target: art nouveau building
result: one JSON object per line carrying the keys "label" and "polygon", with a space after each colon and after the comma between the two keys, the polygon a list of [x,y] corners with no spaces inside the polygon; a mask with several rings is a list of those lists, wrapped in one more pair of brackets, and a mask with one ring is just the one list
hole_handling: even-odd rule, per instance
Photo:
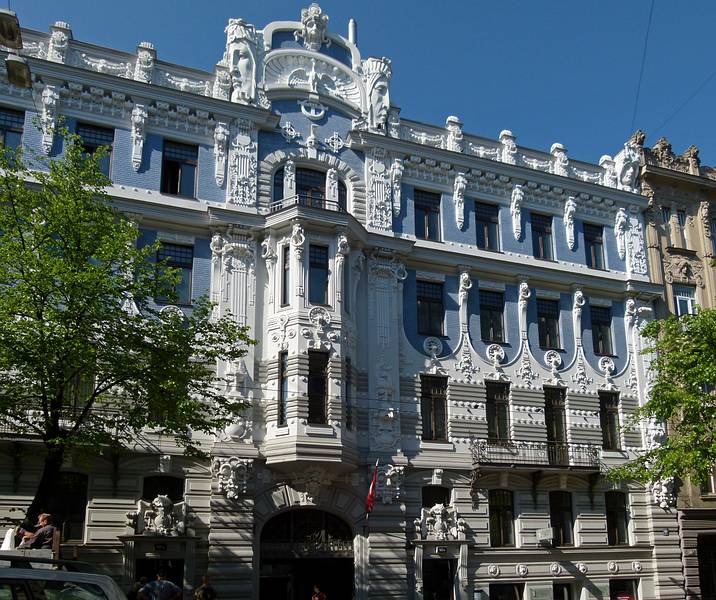
{"label": "art nouveau building", "polygon": [[[106,167],[114,201],[139,221],[143,241],[162,240],[162,255],[184,271],[180,310],[191,310],[191,300],[205,293],[252,330],[259,343],[240,363],[219,366],[234,382],[226,392],[247,399],[251,406],[235,426],[204,442],[213,460],[204,462],[183,457],[168,441],[149,432],[124,452],[99,457],[92,465],[69,459],[62,505],[54,508],[64,522],[65,553],[101,563],[126,585],[163,563],[188,588],[207,570],[223,598],[307,598],[314,581],[332,598],[502,599],[683,598],[677,515],[669,481],[648,488],[606,482],[604,470],[659,440],[659,427],[621,428],[647,389],[639,328],[652,317],[662,286],[650,283],[644,234],[647,199],[639,191],[640,146],[632,141],[594,165],[572,160],[558,142],[547,153],[520,147],[509,130],[492,139],[464,134],[458,117],[448,117],[443,127],[403,120],[389,93],[392,68],[389,59],[360,57],[353,23],[346,39],[328,29],[328,17],[314,4],[295,21],[274,22],[259,30],[238,18],[228,23],[224,55],[211,73],[162,62],[152,44],[142,42],[133,55],[76,41],[68,24],[55,23],[47,34],[27,30],[22,34],[36,84],[31,92],[0,84],[0,111],[6,143],[20,143],[57,157],[63,150],[50,128],[62,115],[88,146],[111,145]],[[31,439],[14,437],[10,423],[4,430],[0,470],[0,509],[7,518],[31,499],[38,472]],[[376,509],[364,520],[364,500],[375,460],[380,461]]]}
{"label": "art nouveau building", "polygon": [[[653,147],[644,149],[641,176],[642,193],[650,198],[647,223],[647,239],[649,266],[653,281],[664,286],[664,296],[656,304],[657,316],[693,314],[697,306],[704,308],[716,308],[716,273],[712,265],[716,251],[716,174],[713,169],[700,165],[697,147],[691,146],[680,156],[673,153],[671,146],[665,138],[660,138]],[[679,521],[687,598],[713,598],[716,593],[716,475],[702,488],[683,482],[678,495]],[[639,144],[644,141],[640,135]]]}

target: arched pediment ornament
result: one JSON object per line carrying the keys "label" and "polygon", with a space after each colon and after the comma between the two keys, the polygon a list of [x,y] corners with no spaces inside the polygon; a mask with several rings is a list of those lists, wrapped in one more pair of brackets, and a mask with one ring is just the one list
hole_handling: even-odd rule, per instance
{"label": "arched pediment ornament", "polygon": [[326,33],[329,17],[325,14],[317,3],[312,3],[309,7],[301,10],[301,19],[302,29],[298,30],[294,32],[294,38],[298,41],[302,41],[305,48],[310,51],[315,52],[319,51],[323,43],[327,46],[331,45],[331,40],[327,37]]}

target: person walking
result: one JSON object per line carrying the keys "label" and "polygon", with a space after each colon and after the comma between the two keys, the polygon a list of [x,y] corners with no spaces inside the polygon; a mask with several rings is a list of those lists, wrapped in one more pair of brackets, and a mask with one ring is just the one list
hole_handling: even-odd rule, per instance
{"label": "person walking", "polygon": [[217,597],[216,593],[214,589],[209,583],[209,579],[207,575],[203,575],[201,585],[195,589],[194,594],[194,600],[215,600]]}
{"label": "person walking", "polygon": [[160,570],[157,574],[155,580],[147,584],[138,591],[138,600],[180,600],[182,596],[182,589],[167,579],[164,571]]}

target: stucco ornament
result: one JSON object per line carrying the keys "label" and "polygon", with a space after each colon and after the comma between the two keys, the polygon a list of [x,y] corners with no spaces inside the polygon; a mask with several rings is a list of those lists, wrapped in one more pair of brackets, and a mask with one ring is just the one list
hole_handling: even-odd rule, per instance
{"label": "stucco ornament", "polygon": [[[373,411],[373,426],[371,432],[371,446],[377,450],[382,451],[392,451],[398,448],[400,437],[398,415],[396,409],[389,407],[387,408],[380,408]],[[391,400],[384,387],[382,393],[382,400]]]}
{"label": "stucco ornament", "polygon": [[674,507],[676,504],[676,483],[673,477],[669,477],[653,482],[650,486],[654,503],[662,509],[668,509]]}
{"label": "stucco ornament", "polygon": [[574,196],[570,196],[565,203],[564,210],[563,221],[565,228],[566,237],[569,249],[574,250],[575,245],[574,222],[575,215],[577,207]]}
{"label": "stucco ornament", "polygon": [[432,358],[434,358],[441,355],[443,351],[443,344],[439,338],[430,336],[426,338],[423,343],[423,349],[426,354]]}
{"label": "stucco ornament", "polygon": [[136,511],[127,512],[127,525],[133,529],[135,534],[162,536],[180,536],[186,534],[186,528],[192,517],[188,511],[188,505],[184,502],[173,503],[167,495],[159,495],[150,502],[138,500]]}
{"label": "stucco ornament", "polygon": [[380,499],[383,504],[391,504],[395,501],[400,499],[402,494],[402,487],[404,471],[403,467],[389,464],[380,467],[377,475],[376,496]]}
{"label": "stucco ornament", "polygon": [[627,264],[627,270],[629,274],[647,275],[647,261],[644,234],[642,223],[637,215],[633,215],[629,217],[629,228],[627,234],[626,246]]}
{"label": "stucco ornament", "polygon": [[330,486],[332,484],[334,477],[321,467],[313,466],[309,466],[301,473],[292,478],[294,485],[299,491],[302,504],[307,504],[314,503],[323,488]]}
{"label": "stucco ornament", "polygon": [[255,126],[251,121],[244,119],[238,119],[231,125],[230,144],[228,163],[227,203],[245,206],[253,206],[256,202],[257,174],[257,134]]}
{"label": "stucco ornament", "polygon": [[456,510],[452,505],[442,504],[437,504],[430,508],[422,508],[420,518],[415,521],[416,529],[416,533],[419,533],[421,539],[440,541],[455,540],[462,538],[461,533],[464,534],[465,522],[459,518]]}
{"label": "stucco ornament", "polygon": [[572,376],[572,380],[577,388],[581,393],[585,393],[590,385],[593,383],[593,379],[588,376],[586,371],[584,358],[581,346],[578,350],[578,357],[575,372]]}
{"label": "stucco ornament", "polygon": [[148,114],[146,106],[141,104],[136,104],[132,110],[131,117],[131,130],[132,152],[132,165],[134,170],[137,171],[141,168],[144,142],[146,137],[146,125]]}
{"label": "stucco ornament", "polygon": [[459,291],[458,295],[459,301],[459,306],[461,307],[465,306],[469,295],[469,291],[472,287],[473,283],[467,270],[463,270],[460,274],[459,283]]}
{"label": "stucco ornament", "polygon": [[516,158],[517,154],[516,138],[510,130],[504,130],[500,132],[499,138],[501,145],[500,157],[502,162],[509,164],[516,164],[517,160]]}
{"label": "stucco ornament", "polygon": [[392,201],[393,215],[396,216],[400,214],[402,206],[402,178],[404,171],[404,167],[403,160],[399,158],[395,158],[392,163],[390,171],[390,181],[392,192]]}
{"label": "stucco ornament", "polygon": [[368,184],[367,188],[368,212],[368,225],[379,230],[388,231],[392,229],[392,220],[393,210],[391,206],[391,193],[392,189],[389,172],[386,163],[386,150],[376,147],[371,150],[366,161],[366,168]]}
{"label": "stucco ornament", "polygon": [[312,3],[309,7],[301,10],[301,19],[302,29],[294,32],[294,36],[297,42],[302,40],[305,48],[310,51],[317,52],[323,44],[330,45],[331,41],[326,35],[326,31],[329,18],[317,3]]}
{"label": "stucco ornament", "polygon": [[453,198],[455,209],[456,226],[460,229],[462,229],[464,225],[465,190],[467,185],[467,178],[464,173],[459,173],[455,176],[453,190]]}
{"label": "stucco ornament", "polygon": [[555,385],[561,383],[561,378],[558,370],[562,363],[562,359],[559,353],[554,350],[550,350],[545,353],[544,359],[545,363],[550,370],[550,380],[547,382]]}
{"label": "stucco ornament", "polygon": [[617,179],[617,188],[629,192],[638,193],[639,189],[638,177],[641,152],[641,147],[631,140],[624,144],[624,148],[615,156],[614,160]]}
{"label": "stucco ornament", "polygon": [[232,102],[246,104],[253,103],[256,98],[256,31],[254,26],[246,23],[243,19],[230,19],[225,30],[227,36],[225,53],[223,61],[228,67],[232,86],[230,98]]}
{"label": "stucco ornament", "polygon": [[558,563],[554,562],[550,564],[550,571],[552,575],[558,576],[563,574],[564,570],[562,566]]}
{"label": "stucco ornament", "polygon": [[462,126],[463,124],[459,118],[455,116],[448,116],[445,125],[447,132],[446,149],[455,152],[463,152],[463,137]]}
{"label": "stucco ornament", "polygon": [[371,57],[362,62],[361,67],[365,88],[367,93],[366,122],[368,130],[385,134],[388,114],[390,109],[389,84],[392,72],[390,59]]}
{"label": "stucco ornament", "polygon": [[50,36],[46,58],[50,61],[60,63],[65,63],[67,58],[67,54],[69,46],[69,42],[72,38],[72,32],[69,24],[62,21],[56,21],[50,28]]}
{"label": "stucco ornament", "polygon": [[607,356],[602,356],[598,362],[599,369],[604,373],[605,383],[599,388],[610,390],[616,390],[617,388],[613,381],[613,376],[615,369],[615,365],[613,359]]}
{"label": "stucco ornament", "polygon": [[512,191],[511,197],[510,210],[512,221],[513,234],[516,241],[520,241],[522,234],[521,209],[524,198],[524,192],[521,185],[515,185]]}
{"label": "stucco ornament", "polygon": [[642,563],[640,561],[636,560],[631,562],[632,571],[636,573],[641,573],[643,569]]}
{"label": "stucco ornament", "polygon": [[576,565],[578,572],[582,574],[587,574],[589,569],[587,564],[583,562],[578,562]]}
{"label": "stucco ornament", "polygon": [[339,198],[339,186],[338,171],[334,168],[329,168],[326,172],[326,183],[325,187],[326,193],[326,201],[333,203],[333,206],[338,206]]}
{"label": "stucco ornament", "polygon": [[522,576],[520,577],[525,577],[529,574],[529,570],[527,565],[521,563],[517,565],[516,566],[515,571],[517,575]]}
{"label": "stucco ornament", "polygon": [[145,83],[151,83],[153,75],[154,67],[156,60],[156,50],[153,44],[147,41],[138,43],[137,50],[137,57],[134,70],[134,80]]}
{"label": "stucco ornament", "polygon": [[324,139],[324,143],[333,153],[337,154],[345,145],[345,143],[338,132],[334,131],[330,137]]}
{"label": "stucco ornament", "polygon": [[629,227],[629,218],[627,212],[623,207],[619,207],[616,214],[615,219],[614,231],[617,242],[617,247],[619,258],[624,260],[626,256],[626,239]]}
{"label": "stucco ornament", "polygon": [[552,163],[551,172],[556,175],[565,176],[565,177],[569,175],[569,162],[566,149],[561,143],[554,143],[551,147],[550,152],[552,156]]}
{"label": "stucco ornament", "polygon": [[219,122],[215,125],[214,134],[215,180],[218,186],[222,186],[224,182],[225,176],[227,155],[229,135],[229,129],[227,123]]}
{"label": "stucco ornament", "polygon": [[249,474],[253,466],[253,459],[247,459],[235,457],[215,457],[212,467],[213,476],[217,479],[219,493],[224,494],[228,500],[238,500],[240,496],[246,493],[248,484]]}
{"label": "stucco ornament", "polygon": [[615,561],[609,561],[607,564],[607,570],[611,573],[616,574],[619,570],[619,566],[617,562]]}
{"label": "stucco ornament", "polygon": [[492,564],[488,565],[487,570],[488,574],[493,577],[498,577],[500,574],[500,567],[497,565]]}
{"label": "stucco ornament", "polygon": [[531,387],[533,380],[537,379],[539,375],[533,371],[528,344],[524,340],[521,354],[520,363],[517,374],[525,385]]}
{"label": "stucco ornament", "polygon": [[222,100],[230,100],[231,90],[231,78],[228,66],[220,63],[215,66],[214,83],[212,93],[212,97]]}
{"label": "stucco ornament", "polygon": [[605,187],[613,188],[617,188],[617,177],[615,163],[611,156],[607,155],[603,155],[599,161],[599,165],[603,170],[601,182]]}
{"label": "stucco ornament", "polygon": [[42,133],[42,143],[43,149],[46,154],[50,153],[53,145],[59,99],[59,93],[55,85],[44,85],[41,95],[42,109],[41,125]]}

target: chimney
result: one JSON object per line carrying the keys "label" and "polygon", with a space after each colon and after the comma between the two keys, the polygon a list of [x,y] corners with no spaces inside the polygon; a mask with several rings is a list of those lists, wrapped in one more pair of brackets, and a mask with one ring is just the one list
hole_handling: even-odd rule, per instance
{"label": "chimney", "polygon": [[357,44],[357,24],[354,18],[350,18],[348,26],[348,38],[349,42],[355,45]]}

